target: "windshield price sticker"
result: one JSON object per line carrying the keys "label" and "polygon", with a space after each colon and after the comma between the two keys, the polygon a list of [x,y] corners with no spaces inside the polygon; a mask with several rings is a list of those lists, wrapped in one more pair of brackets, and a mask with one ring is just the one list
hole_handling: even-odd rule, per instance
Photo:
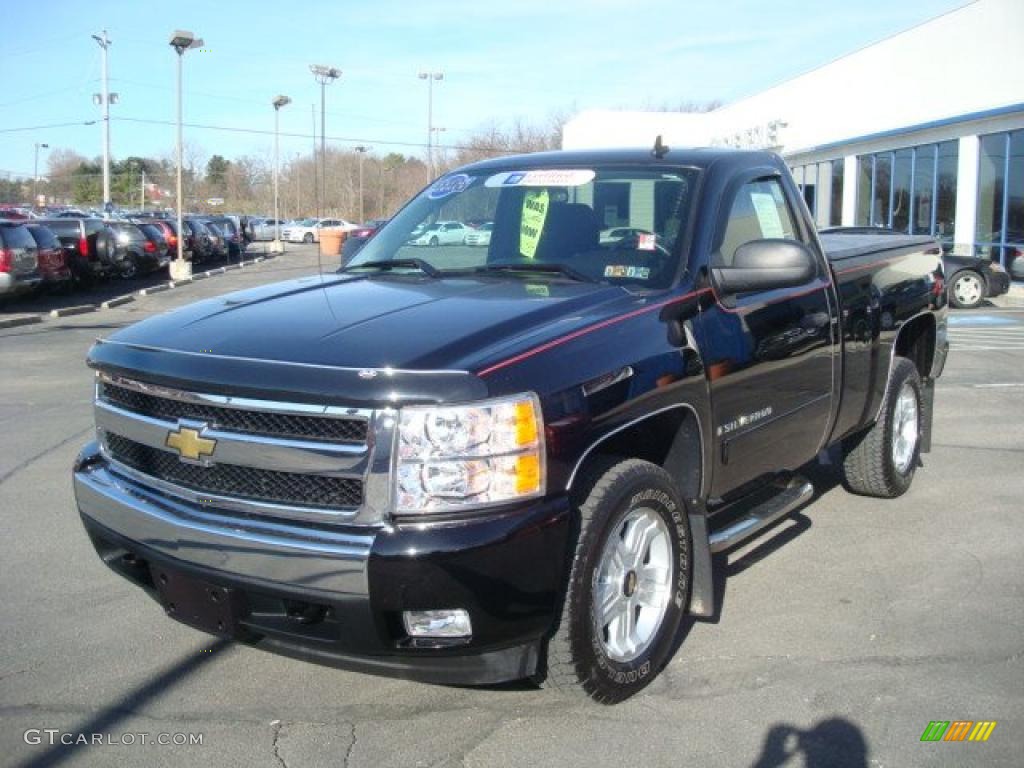
{"label": "windshield price sticker", "polygon": [[430,189],[427,195],[429,199],[440,199],[463,192],[472,184],[473,180],[469,175],[463,174],[455,174],[438,180]]}
{"label": "windshield price sticker", "polygon": [[638,236],[637,249],[644,251],[652,251],[656,250],[656,235],[652,233],[640,233]]}
{"label": "windshield price sticker", "polygon": [[521,172],[505,172],[496,174],[488,178],[485,182],[485,187],[507,187],[511,186],[532,187],[573,187],[585,185],[593,180],[596,175],[595,171],[584,169],[543,169]]}
{"label": "windshield price sticker", "polygon": [[783,227],[776,202],[772,195],[768,193],[752,192],[750,196],[764,238],[777,239],[785,237]]}
{"label": "windshield price sticker", "polygon": [[526,193],[523,204],[520,234],[520,252],[525,258],[534,259],[544,225],[549,205],[549,194],[547,188],[537,190],[531,190]]}

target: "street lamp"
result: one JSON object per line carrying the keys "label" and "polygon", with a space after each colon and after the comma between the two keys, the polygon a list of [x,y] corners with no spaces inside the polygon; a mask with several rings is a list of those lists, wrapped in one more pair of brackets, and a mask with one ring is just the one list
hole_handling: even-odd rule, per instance
{"label": "street lamp", "polygon": [[[433,126],[431,129],[433,139],[432,144],[432,149],[435,150],[440,146],[440,138],[439,134],[446,131],[446,127]],[[432,162],[433,169],[433,173],[437,174],[437,161]]]}
{"label": "street lamp", "polygon": [[321,202],[326,206],[326,163],[325,122],[325,89],[327,84],[337,79],[342,75],[342,71],[336,68],[323,65],[311,65],[310,70],[321,87],[321,177],[320,182],[321,186],[318,197],[318,216],[320,212]]}
{"label": "street lamp", "polygon": [[184,238],[182,208],[184,203],[182,178],[183,154],[182,67],[183,55],[186,50],[204,46],[203,39],[195,37],[193,33],[185,30],[177,30],[171,35],[170,44],[178,55],[177,76],[177,148],[176,205],[178,238],[177,239],[177,258],[170,266],[170,277],[175,280],[191,278],[191,263],[184,260],[183,251]]}
{"label": "street lamp", "polygon": [[427,155],[427,165],[428,183],[432,180],[434,175],[433,168],[432,143],[433,137],[432,104],[432,90],[434,81],[440,81],[444,79],[444,72],[422,72],[418,73],[418,78],[427,81],[428,87],[428,132]]}
{"label": "street lamp", "polygon": [[281,253],[284,251],[280,238],[279,190],[279,109],[291,103],[289,96],[279,95],[272,102],[275,112],[274,176],[274,203],[275,237],[270,249],[272,253]]}
{"label": "street lamp", "polygon": [[33,207],[38,206],[37,195],[38,173],[38,164],[39,148],[49,148],[48,143],[35,143],[35,159],[32,196],[33,204],[32,202]]}
{"label": "street lamp", "polygon": [[364,186],[363,163],[365,154],[374,147],[361,145],[354,147],[355,151],[359,153],[359,219],[360,223],[365,222],[364,209]]}

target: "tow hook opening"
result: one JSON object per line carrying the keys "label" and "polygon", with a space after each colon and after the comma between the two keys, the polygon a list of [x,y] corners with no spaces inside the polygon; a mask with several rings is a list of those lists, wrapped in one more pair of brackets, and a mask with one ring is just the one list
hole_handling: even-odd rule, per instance
{"label": "tow hook opening", "polygon": [[287,618],[292,621],[299,624],[308,625],[317,624],[323,621],[326,616],[327,610],[327,606],[289,599],[284,599],[284,604]]}

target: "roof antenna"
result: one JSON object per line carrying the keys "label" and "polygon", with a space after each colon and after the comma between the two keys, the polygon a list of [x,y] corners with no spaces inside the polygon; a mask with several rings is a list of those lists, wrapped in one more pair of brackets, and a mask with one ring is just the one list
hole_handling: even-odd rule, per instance
{"label": "roof antenna", "polygon": [[659,134],[656,138],[655,144],[651,152],[652,156],[657,159],[661,159],[668,153],[670,149],[667,145],[663,144],[662,135]]}

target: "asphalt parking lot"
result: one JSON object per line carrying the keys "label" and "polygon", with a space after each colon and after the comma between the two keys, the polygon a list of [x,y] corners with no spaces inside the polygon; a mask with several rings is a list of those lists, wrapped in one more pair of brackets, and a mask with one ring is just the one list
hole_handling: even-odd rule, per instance
{"label": "asphalt parking lot", "polygon": [[[820,496],[785,523],[718,563],[722,600],[718,622],[691,624],[671,664],[643,694],[615,708],[569,702],[523,683],[482,689],[437,687],[322,668],[217,641],[166,619],[158,605],[105,568],[93,552],[74,511],[69,467],[92,430],[91,375],[81,362],[92,340],[144,317],[225,291],[317,272],[315,250],[300,247],[279,258],[99,312],[0,331],[5,374],[0,381],[0,506],[8,532],[0,538],[0,764],[313,766],[757,766],[1019,766],[1024,749],[1024,483],[1024,431],[1019,424],[1024,400],[1024,310],[990,308],[952,316],[953,353],[938,388],[934,444],[908,495],[891,503],[849,496],[826,466],[815,471]],[[126,741],[125,734],[202,734],[202,745],[109,744],[53,746],[29,729],[108,735],[108,741]],[[987,743],[921,743],[921,734],[931,720],[993,720],[999,722]]]}

